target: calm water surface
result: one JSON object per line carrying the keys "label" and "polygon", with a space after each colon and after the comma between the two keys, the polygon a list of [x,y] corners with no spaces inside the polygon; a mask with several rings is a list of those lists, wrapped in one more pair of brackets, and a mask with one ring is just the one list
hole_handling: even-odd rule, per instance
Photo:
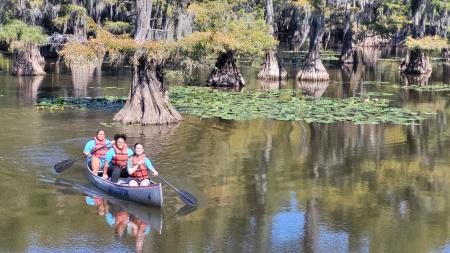
{"label": "calm water surface", "polygon": [[[78,156],[85,143],[103,123],[112,123],[113,112],[74,110],[52,112],[35,110],[32,105],[41,97],[74,96],[127,95],[131,76],[128,68],[78,69],[72,72],[62,65],[48,63],[49,74],[44,77],[11,77],[9,57],[0,58],[0,139],[0,175],[3,179],[0,188],[0,252],[216,252],[450,252],[450,170],[449,92],[418,92],[399,88],[407,82],[449,83],[450,66],[433,60],[433,74],[426,80],[402,80],[397,72],[401,52],[360,51],[360,64],[355,71],[342,70],[326,62],[332,80],[324,83],[300,83],[292,80],[282,83],[259,82],[253,78],[257,69],[242,67],[250,89],[298,88],[311,96],[348,97],[371,91],[391,93],[392,104],[438,114],[416,126],[383,125],[323,124],[267,120],[237,121],[206,119],[184,115],[185,120],[176,126],[146,127],[115,125],[106,129],[108,136],[121,131],[129,135],[131,143],[142,141],[156,168],[176,185],[198,196],[202,204],[196,211],[176,213],[183,205],[169,188],[164,188],[165,206],[161,210],[145,207],[106,196],[90,185],[84,175],[82,161],[60,175],[51,174],[50,169],[57,161]],[[290,73],[294,73],[301,59],[293,53],[283,53],[283,62],[291,65]],[[190,81],[201,86],[201,81]]]}

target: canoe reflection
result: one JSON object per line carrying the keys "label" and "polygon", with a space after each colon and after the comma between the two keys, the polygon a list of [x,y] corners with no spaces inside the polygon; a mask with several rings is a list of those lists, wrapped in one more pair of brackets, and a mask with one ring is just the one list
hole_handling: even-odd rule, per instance
{"label": "canoe reflection", "polygon": [[142,252],[145,236],[153,231],[161,235],[162,225],[162,221],[160,209],[143,206],[131,202],[114,199],[107,199],[94,195],[84,197],[87,205],[94,207],[97,214],[104,217],[108,225],[114,229],[114,233],[117,239],[121,239],[128,235],[134,239],[137,252]]}

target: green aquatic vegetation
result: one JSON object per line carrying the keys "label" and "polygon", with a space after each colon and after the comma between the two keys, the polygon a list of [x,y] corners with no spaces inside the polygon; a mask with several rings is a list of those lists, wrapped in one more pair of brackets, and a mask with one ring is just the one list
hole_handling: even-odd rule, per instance
{"label": "green aquatic vegetation", "polygon": [[171,103],[180,111],[189,114],[195,115],[206,118],[217,117],[224,119],[229,119],[242,120],[260,118],[270,118],[278,120],[303,120],[307,122],[331,123],[339,121],[350,121],[357,124],[377,124],[381,123],[410,124],[416,123],[423,119],[419,114],[402,108],[392,107],[388,106],[389,100],[369,97],[361,98],[336,99],[330,98],[316,98],[303,95],[300,90],[245,91],[247,92],[223,92],[212,89],[199,87],[195,88],[191,87],[185,88],[177,88],[171,90]]}
{"label": "green aquatic vegetation", "polygon": [[[354,97],[345,99],[323,98],[317,98],[304,95],[301,90],[292,90],[288,89],[264,91],[225,92],[220,90],[204,87],[172,87],[170,91],[171,102],[180,112],[205,118],[218,118],[232,120],[249,120],[259,118],[269,118],[277,120],[302,120],[307,122],[330,123],[341,121],[348,121],[357,124],[371,124],[388,123],[409,125],[418,123],[424,118],[416,112],[402,108],[389,106],[389,100],[370,96]],[[126,101],[126,97],[117,97],[109,96],[100,98],[73,98],[41,99],[37,105],[38,109],[45,109],[49,106],[58,105],[62,106],[91,108],[103,110],[119,110]]]}
{"label": "green aquatic vegetation", "polygon": [[437,83],[439,84],[433,84],[422,86],[416,85],[402,86],[403,89],[408,89],[418,91],[450,91],[450,85],[441,83]]}

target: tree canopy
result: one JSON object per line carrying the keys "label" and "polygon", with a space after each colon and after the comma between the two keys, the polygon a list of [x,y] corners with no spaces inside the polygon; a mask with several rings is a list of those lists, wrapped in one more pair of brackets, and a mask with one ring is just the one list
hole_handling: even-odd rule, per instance
{"label": "tree canopy", "polygon": [[19,20],[10,20],[9,22],[3,25],[0,25],[0,42],[5,44],[11,49],[15,49],[20,50],[26,48],[30,46],[34,46],[43,44],[47,41],[47,37],[44,33],[42,28],[38,26],[30,26]]}

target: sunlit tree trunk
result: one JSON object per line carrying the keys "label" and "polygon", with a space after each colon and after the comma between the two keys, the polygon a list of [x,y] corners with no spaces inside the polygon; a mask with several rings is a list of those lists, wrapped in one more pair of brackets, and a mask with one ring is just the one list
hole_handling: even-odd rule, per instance
{"label": "sunlit tree trunk", "polygon": [[[282,67],[278,60],[276,51],[273,49],[266,52],[265,59],[263,65],[260,70],[257,76],[260,79],[287,79],[287,72]],[[269,27],[269,31],[272,36],[274,36],[274,22],[273,18],[274,14],[273,8],[273,4],[272,0],[266,0],[266,23]]]}
{"label": "sunlit tree trunk", "polygon": [[297,75],[297,79],[304,80],[329,80],[329,75],[324,67],[320,58],[320,50],[322,38],[324,34],[324,16],[320,13],[314,13],[313,18],[312,25],[310,33],[310,40],[309,51],[307,55],[304,63],[301,69]]}
{"label": "sunlit tree trunk", "polygon": [[140,41],[144,41],[148,39],[149,39],[150,33],[150,21],[151,17],[152,5],[153,1],[151,0],[137,0],[136,5],[137,14],[136,23],[136,27],[135,40]]}
{"label": "sunlit tree trunk", "polygon": [[44,75],[45,73],[44,69],[45,63],[44,59],[41,55],[38,46],[27,46],[25,50],[20,50],[16,55],[15,61],[13,66],[12,75],[23,76]]}
{"label": "sunlit tree trunk", "polygon": [[181,116],[169,102],[169,96],[167,88],[163,83],[163,70],[164,60],[155,58],[144,49],[139,49],[134,56],[134,62],[132,72],[133,79],[129,95],[125,105],[114,117],[114,120],[129,124],[142,124],[142,125],[175,123],[183,120]]}

